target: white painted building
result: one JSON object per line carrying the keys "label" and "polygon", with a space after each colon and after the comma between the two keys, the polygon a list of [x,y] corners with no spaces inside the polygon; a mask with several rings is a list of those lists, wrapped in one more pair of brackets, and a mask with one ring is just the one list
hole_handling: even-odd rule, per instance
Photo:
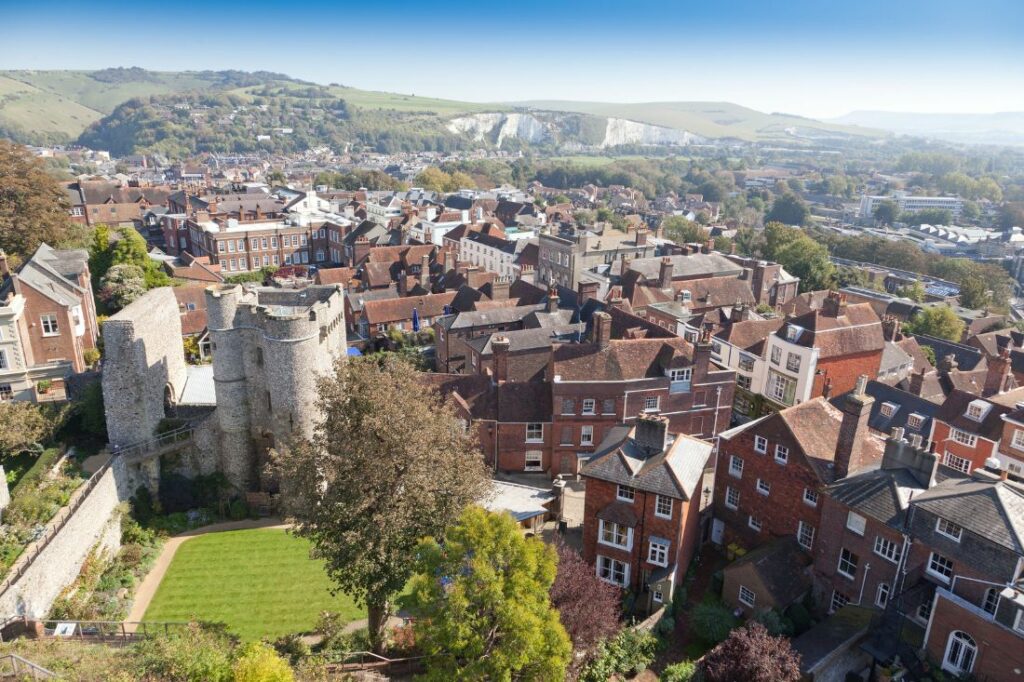
{"label": "white painted building", "polygon": [[862,196],[859,212],[861,218],[871,218],[878,203],[885,201],[894,201],[901,212],[914,212],[929,209],[943,209],[950,210],[955,218],[959,216],[963,206],[963,200],[959,197],[914,196],[898,191],[891,196],[869,195]]}

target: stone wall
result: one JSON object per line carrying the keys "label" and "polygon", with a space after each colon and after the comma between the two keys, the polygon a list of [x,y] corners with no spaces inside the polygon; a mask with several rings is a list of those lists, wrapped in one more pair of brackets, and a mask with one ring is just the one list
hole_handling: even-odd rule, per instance
{"label": "stone wall", "polygon": [[185,386],[186,372],[181,336],[180,312],[172,290],[167,286],[150,291],[108,320],[103,326],[105,355],[102,382],[109,441],[112,445],[124,447],[153,438],[158,423],[165,417],[165,396],[169,390],[175,400]]}
{"label": "stone wall", "polygon": [[83,563],[93,548],[98,546],[108,552],[117,552],[120,541],[120,518],[116,508],[127,496],[123,485],[119,485],[124,473],[112,466],[106,469],[72,515],[40,554],[32,560],[22,575],[0,595],[0,618],[18,615],[33,617],[44,617],[63,590],[77,578]]}

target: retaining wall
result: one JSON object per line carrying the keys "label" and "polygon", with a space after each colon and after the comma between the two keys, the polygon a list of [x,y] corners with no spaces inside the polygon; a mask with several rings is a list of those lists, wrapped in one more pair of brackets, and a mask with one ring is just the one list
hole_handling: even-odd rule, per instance
{"label": "retaining wall", "polygon": [[47,528],[64,523],[37,555],[32,556],[38,544],[45,541],[46,535],[27,549],[11,569],[12,576],[19,567],[22,573],[0,593],[0,618],[22,615],[34,618],[44,617],[63,590],[77,578],[84,562],[92,549],[97,546],[114,553],[119,549],[121,530],[117,507],[127,496],[119,483],[123,476],[121,464],[115,463],[98,475],[91,489],[79,488],[70,505],[78,504],[70,514],[68,507],[62,509]]}

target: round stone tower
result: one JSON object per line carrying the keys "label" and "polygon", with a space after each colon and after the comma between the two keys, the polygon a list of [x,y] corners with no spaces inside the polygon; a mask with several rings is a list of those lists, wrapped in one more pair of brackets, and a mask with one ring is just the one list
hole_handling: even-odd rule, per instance
{"label": "round stone tower", "polygon": [[214,285],[206,289],[208,327],[213,348],[213,372],[217,407],[216,411],[221,433],[221,470],[232,485],[243,491],[251,490],[255,481],[254,463],[251,450],[249,394],[245,371],[243,330],[236,328],[235,321],[242,289],[239,285]]}
{"label": "round stone tower", "polygon": [[301,309],[270,306],[264,309],[262,345],[263,346],[267,417],[276,438],[281,440],[291,437],[311,437],[316,418],[315,404],[320,328],[314,309]]}

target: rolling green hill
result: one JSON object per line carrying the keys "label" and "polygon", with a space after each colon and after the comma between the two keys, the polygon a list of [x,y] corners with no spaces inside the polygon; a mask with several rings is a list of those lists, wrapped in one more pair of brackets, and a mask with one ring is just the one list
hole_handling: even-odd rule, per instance
{"label": "rolling green hill", "polygon": [[[212,71],[190,72],[155,72],[133,67],[85,71],[0,71],[0,135],[26,143],[89,142],[105,141],[120,150],[146,148],[147,143],[133,144],[125,121],[127,113],[136,126],[155,128],[158,120],[146,120],[140,103],[133,104],[134,112],[121,108],[139,98],[148,103],[154,96],[165,109],[175,97],[223,95],[243,101],[273,102],[296,111],[276,117],[280,126],[298,127],[305,110],[348,108],[347,122],[329,126],[325,141],[333,145],[340,138],[385,150],[422,149],[451,149],[474,145],[559,144],[567,141],[593,145],[602,139],[608,119],[623,119],[627,128],[637,123],[688,132],[704,138],[731,138],[749,141],[812,141],[826,138],[875,137],[885,134],[875,130],[783,114],[768,114],[729,103],[695,102],[610,103],[559,101],[534,101],[514,103],[476,103],[365,90],[334,84],[325,87],[269,72]],[[211,147],[205,143],[176,139],[167,145],[180,150]],[[674,135],[648,131],[638,139],[672,140]],[[311,135],[317,134],[319,115],[315,111],[307,126]],[[470,120],[450,124],[451,119],[462,116]],[[237,140],[231,147],[245,149]],[[388,139],[395,131],[398,142]]]}
{"label": "rolling green hill", "polygon": [[[574,112],[606,117],[622,118],[658,126],[686,130],[706,138],[733,138],[750,141],[759,141],[798,137],[814,138],[841,135],[876,137],[884,135],[881,131],[834,123],[827,123],[794,115],[774,113],[768,114],[727,102],[676,102],[614,103],[538,100],[517,103],[517,106],[526,106],[542,110]],[[786,129],[795,131],[795,135],[788,133]]]}

